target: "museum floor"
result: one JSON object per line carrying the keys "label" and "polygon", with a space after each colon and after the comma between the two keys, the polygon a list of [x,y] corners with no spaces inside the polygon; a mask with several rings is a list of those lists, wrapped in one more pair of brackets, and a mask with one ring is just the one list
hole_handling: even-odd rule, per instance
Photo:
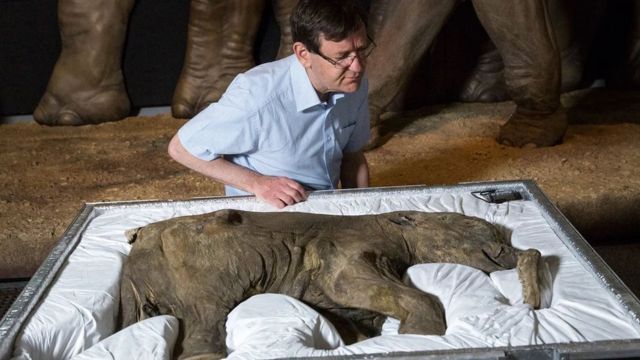
{"label": "museum floor", "polygon": [[[496,180],[533,179],[631,289],[640,296],[640,277],[636,277],[636,267],[640,260],[640,114],[640,92],[619,92],[592,89],[565,94],[562,100],[568,111],[571,124],[563,144],[550,148],[512,148],[499,145],[494,140],[499,127],[515,106],[511,102],[488,104],[451,104],[431,107],[404,114],[389,114],[387,122],[396,133],[381,147],[366,154],[370,164],[373,186],[421,184],[434,185]],[[149,117],[133,117],[122,121],[82,127],[45,127],[32,123],[0,125],[0,273],[0,279],[30,277],[85,202],[146,199],[180,199],[223,194],[221,185],[187,170],[169,159],[166,150],[167,142],[184,121],[163,114]]]}

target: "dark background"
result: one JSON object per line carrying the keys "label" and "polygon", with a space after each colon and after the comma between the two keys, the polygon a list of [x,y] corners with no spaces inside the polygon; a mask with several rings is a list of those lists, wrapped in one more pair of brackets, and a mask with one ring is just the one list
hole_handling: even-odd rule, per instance
{"label": "dark background", "polygon": [[[0,116],[31,114],[43,93],[60,51],[60,38],[57,22],[57,0],[0,0]],[[189,9],[189,0],[138,0],[131,14],[123,59],[123,69],[127,88],[134,110],[141,107],[169,105],[178,79],[184,57]],[[481,44],[488,39],[474,14],[471,1],[462,4],[445,26],[413,78],[408,94],[419,94],[418,98],[404,98],[400,100],[404,108],[413,108],[428,103],[444,102],[454,100],[463,80],[475,63]],[[609,78],[628,44],[629,8],[634,0],[620,0],[609,3],[595,40],[596,48],[591,53],[585,84],[596,78]],[[273,60],[277,51],[279,31],[268,0],[256,41],[255,54],[257,63]],[[578,8],[590,0],[574,1]],[[367,7],[371,0],[361,0]]]}

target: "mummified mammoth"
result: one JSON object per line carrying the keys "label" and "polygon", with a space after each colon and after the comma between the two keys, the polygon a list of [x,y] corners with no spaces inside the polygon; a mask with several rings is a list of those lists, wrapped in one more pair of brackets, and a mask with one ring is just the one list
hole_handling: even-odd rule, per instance
{"label": "mummified mammoth", "polygon": [[455,213],[395,212],[380,215],[338,216],[301,213],[260,213],[231,210],[221,210],[208,214],[177,218],[148,225],[129,233],[133,247],[125,265],[121,286],[121,312],[124,326],[147,317],[162,314],[172,314],[181,320],[181,332],[175,353],[182,357],[206,355],[212,358],[224,357],[225,348],[225,323],[227,315],[238,303],[257,293],[281,293],[297,298],[350,326],[340,329],[370,336],[378,333],[383,315],[401,319],[400,333],[444,334],[445,325],[442,307],[436,297],[405,285],[401,279],[407,268],[416,263],[440,262],[461,263],[489,272],[517,267],[523,287],[523,299],[536,308],[540,303],[537,266],[540,255],[537,250],[519,250],[512,247],[495,227],[484,220]]}

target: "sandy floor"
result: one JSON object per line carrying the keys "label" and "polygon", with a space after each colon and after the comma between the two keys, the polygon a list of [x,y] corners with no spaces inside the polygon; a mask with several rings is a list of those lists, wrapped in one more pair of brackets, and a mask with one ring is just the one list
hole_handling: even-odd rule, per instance
{"label": "sandy floor", "polygon": [[[427,108],[420,111],[392,116],[390,122],[398,132],[382,147],[368,152],[373,186],[420,184],[455,184],[460,182],[521,179],[533,179],[590,242],[597,244],[613,244],[640,238],[637,224],[640,220],[640,94],[597,91],[576,92],[563,96],[563,102],[569,109],[571,124],[563,144],[551,148],[521,149],[498,145],[494,140],[499,127],[515,106],[510,102],[491,104],[454,104]],[[220,185],[188,170],[170,160],[165,150],[169,139],[184,122],[165,115],[150,117],[134,117],[118,122],[78,127],[45,127],[34,124],[0,125],[0,244],[0,278],[30,276],[41,262],[85,202],[144,199],[179,199],[223,194]]]}

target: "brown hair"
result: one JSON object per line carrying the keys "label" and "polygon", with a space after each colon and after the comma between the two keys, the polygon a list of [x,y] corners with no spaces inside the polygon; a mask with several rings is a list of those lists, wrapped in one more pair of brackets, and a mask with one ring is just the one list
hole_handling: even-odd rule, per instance
{"label": "brown hair", "polygon": [[359,30],[361,26],[366,26],[366,14],[364,10],[356,0],[300,0],[294,9],[290,19],[293,42],[302,42],[311,52],[319,53],[320,43],[319,36],[323,35],[325,39],[333,41],[340,41]]}

